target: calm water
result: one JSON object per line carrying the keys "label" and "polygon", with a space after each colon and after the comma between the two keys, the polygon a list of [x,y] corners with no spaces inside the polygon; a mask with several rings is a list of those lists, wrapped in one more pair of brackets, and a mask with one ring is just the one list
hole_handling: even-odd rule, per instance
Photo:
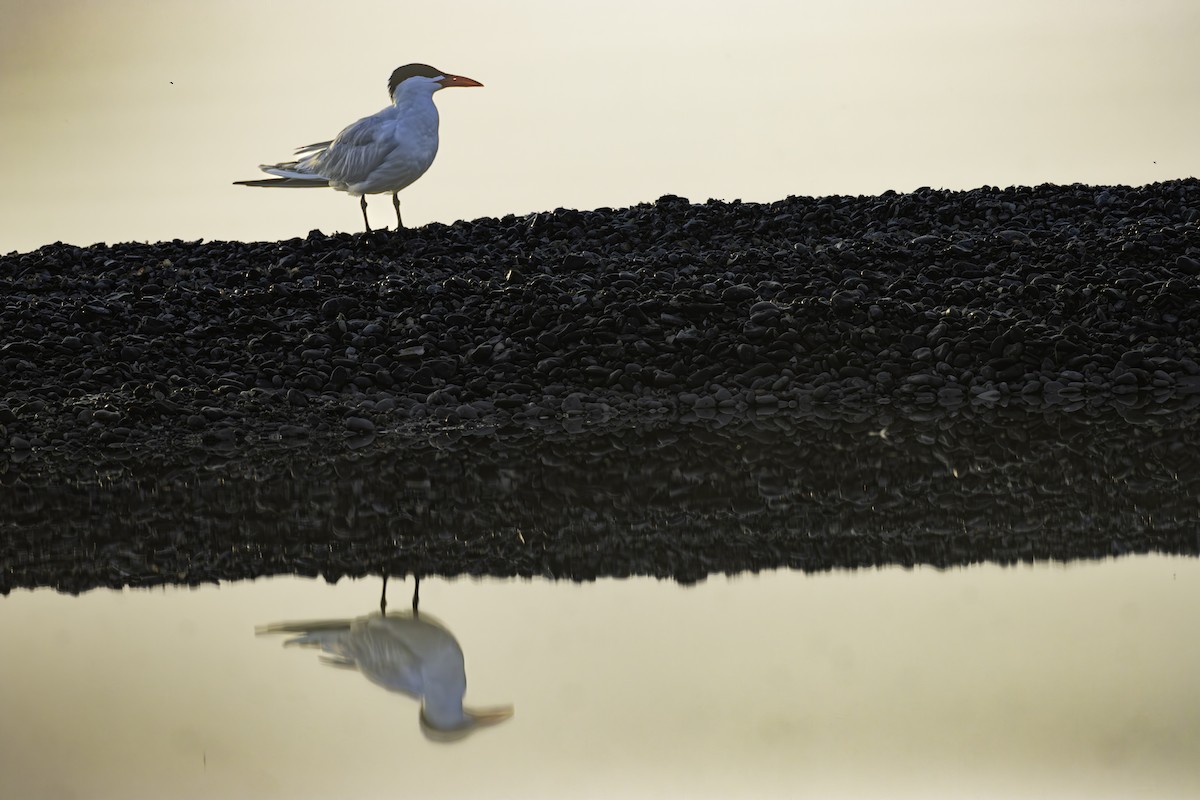
{"label": "calm water", "polygon": [[[1197,552],[1195,412],[1149,404],[1116,410],[977,408],[955,414],[893,410],[608,425],[548,420],[544,430],[450,431],[419,444],[382,436],[360,450],[250,442],[243,451],[126,452],[109,463],[51,468],[53,453],[0,465],[0,626],[0,798],[451,796],[1190,797],[1200,792],[1200,642],[1194,635],[1200,558],[1160,554]],[[584,582],[425,579],[418,622],[438,619],[448,634],[404,619],[411,583],[394,578],[388,594],[405,665],[432,664],[426,698],[454,683],[455,655],[463,653],[469,706],[513,708],[513,717],[453,743],[430,741],[422,731],[416,702],[255,629],[296,620],[345,620],[377,612],[381,579],[325,583],[291,577],[182,589],[92,590],[75,597],[16,586],[201,581],[292,570],[338,575],[407,570],[570,575],[658,572],[690,578],[766,564],[794,564],[816,571],[713,577],[692,587],[641,578]],[[372,674],[411,688],[389,659]],[[892,565],[921,562],[955,566],[945,571]],[[994,562],[1058,558],[1004,569]]]}
{"label": "calm water", "polygon": [[[328,584],[289,577],[189,590],[94,591],[79,597],[20,590],[0,600],[0,639],[6,644],[0,689],[0,796],[15,798],[505,796],[518,797],[705,796],[938,797],[1194,797],[1200,790],[1200,643],[1194,635],[1194,610],[1200,600],[1200,560],[1140,555],[1110,561],[1005,568],[980,566],[949,571],[887,569],[810,575],[782,571],[690,586],[644,580],[578,583],[423,580],[420,612],[437,618],[456,638],[465,658],[468,705],[514,707],[512,718],[453,743],[432,742],[420,733],[417,702],[319,662],[315,651],[281,646],[284,637],[255,635],[256,626],[288,620],[346,618],[378,612],[379,579]],[[392,579],[389,614],[406,612],[412,583]]]}

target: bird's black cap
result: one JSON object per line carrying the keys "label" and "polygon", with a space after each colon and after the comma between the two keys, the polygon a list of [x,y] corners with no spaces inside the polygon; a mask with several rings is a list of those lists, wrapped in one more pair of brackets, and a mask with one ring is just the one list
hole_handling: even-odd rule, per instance
{"label": "bird's black cap", "polygon": [[443,76],[443,72],[429,65],[416,63],[402,66],[394,70],[389,80],[389,96],[393,96],[398,85],[411,77],[437,78]]}

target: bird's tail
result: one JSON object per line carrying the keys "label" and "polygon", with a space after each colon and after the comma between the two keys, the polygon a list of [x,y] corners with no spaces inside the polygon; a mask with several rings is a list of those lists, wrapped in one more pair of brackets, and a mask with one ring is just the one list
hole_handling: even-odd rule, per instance
{"label": "bird's tail", "polygon": [[297,188],[327,188],[329,184],[328,180],[322,179],[276,178],[264,179],[232,182],[236,185],[240,185],[256,187]]}
{"label": "bird's tail", "polygon": [[284,646],[293,646],[317,648],[323,651],[322,661],[333,666],[355,668],[355,661],[346,651],[346,637],[350,633],[354,620],[320,620],[277,623],[256,627],[255,631],[256,635],[275,633],[295,634],[284,642]]}
{"label": "bird's tail", "polygon": [[256,635],[276,633],[307,634],[322,632],[342,632],[350,630],[355,620],[351,619],[331,619],[329,620],[317,620],[282,622],[256,626],[255,631]]}
{"label": "bird's tail", "polygon": [[319,175],[304,171],[300,166],[299,162],[287,162],[273,165],[260,165],[260,170],[278,177],[273,178],[234,182],[235,185],[284,188],[325,188],[329,186],[329,180]]}

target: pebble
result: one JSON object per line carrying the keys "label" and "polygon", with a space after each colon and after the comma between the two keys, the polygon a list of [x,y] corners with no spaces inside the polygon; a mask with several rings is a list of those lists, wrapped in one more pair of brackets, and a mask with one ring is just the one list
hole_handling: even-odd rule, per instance
{"label": "pebble", "polygon": [[344,424],[347,430],[356,433],[373,433],[376,429],[375,424],[369,419],[356,416],[351,416],[344,419]]}

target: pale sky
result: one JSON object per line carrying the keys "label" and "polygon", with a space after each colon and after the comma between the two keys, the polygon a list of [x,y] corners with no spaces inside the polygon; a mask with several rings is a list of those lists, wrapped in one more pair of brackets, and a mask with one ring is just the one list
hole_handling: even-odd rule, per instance
{"label": "pale sky", "polygon": [[[400,64],[419,60],[482,81],[484,89],[441,91],[442,147],[431,171],[401,195],[408,225],[573,207],[626,206],[673,192],[699,202],[712,198],[770,201],[788,196],[1067,182],[1139,184],[1200,172],[1200,5],[1190,0],[950,0],[726,3],[707,0],[583,4],[533,0],[502,3],[462,0],[453,5],[380,2],[49,0],[0,0],[0,141],[4,142],[6,180],[0,186],[0,253],[46,243],[211,238],[255,240],[304,236],[310,229],[358,231],[362,223],[355,200],[330,190],[248,189],[230,183],[259,176],[257,164],[286,160],[296,146],[333,137],[345,125],[385,106],[387,75]],[[370,198],[374,225],[391,221],[389,197]]]}

